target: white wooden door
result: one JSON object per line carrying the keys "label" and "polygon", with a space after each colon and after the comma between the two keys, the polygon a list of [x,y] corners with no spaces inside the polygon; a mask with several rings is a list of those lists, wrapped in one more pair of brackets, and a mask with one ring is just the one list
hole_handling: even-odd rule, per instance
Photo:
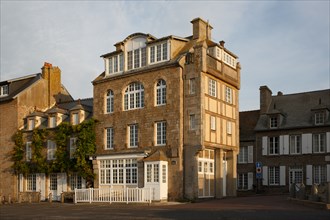
{"label": "white wooden door", "polygon": [[57,173],[53,173],[51,174],[50,175],[50,179],[49,192],[52,194],[52,198],[50,198],[54,201],[59,201],[59,199],[57,195],[57,185],[58,187],[57,179],[58,181],[57,177]]}

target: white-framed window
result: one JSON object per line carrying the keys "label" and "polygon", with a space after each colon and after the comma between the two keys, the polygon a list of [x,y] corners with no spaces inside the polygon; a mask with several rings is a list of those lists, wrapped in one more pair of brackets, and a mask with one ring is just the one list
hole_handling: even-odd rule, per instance
{"label": "white-framed window", "polygon": [[238,162],[239,164],[244,163],[248,163],[248,146],[242,146],[244,147],[240,147],[238,157]]}
{"label": "white-framed window", "polygon": [[234,103],[233,102],[233,93],[231,88],[226,86],[225,89],[225,94],[226,102],[230,104]]}
{"label": "white-framed window", "polygon": [[108,59],[109,65],[108,64],[109,68],[109,74],[113,74],[115,73],[122,72],[123,70],[124,60],[122,52],[121,54],[113,56]]}
{"label": "white-framed window", "polygon": [[165,61],[168,60],[169,56],[168,55],[168,44],[169,43],[165,42],[163,43],[162,43],[155,45],[149,47],[149,60],[150,64],[152,64]]}
{"label": "white-framed window", "polygon": [[144,88],[142,84],[137,82],[133,82],[135,83],[128,84],[130,85],[126,88],[124,96],[124,110],[129,110],[143,108],[144,106]]}
{"label": "white-framed window", "polygon": [[217,82],[214,80],[210,78],[209,79],[209,95],[215,97],[217,97]]}
{"label": "white-framed window", "polygon": [[320,133],[318,134],[313,134],[313,152],[316,153],[324,153],[325,151],[326,141],[326,137],[325,133]]}
{"label": "white-framed window", "polygon": [[35,127],[35,120],[33,117],[32,119],[28,119],[28,130],[33,130]]}
{"label": "white-framed window", "polygon": [[325,120],[325,112],[323,111],[319,111],[321,112],[315,112],[314,119],[315,117],[315,125],[323,125]]}
{"label": "white-framed window", "polygon": [[75,137],[71,137],[70,140],[70,159],[71,159],[75,158],[75,154],[77,146],[76,147],[77,138]]}
{"label": "white-framed window", "polygon": [[114,129],[111,127],[107,128],[105,130],[105,148],[108,149],[114,149]]}
{"label": "white-framed window", "polygon": [[278,126],[278,119],[277,115],[272,115],[274,116],[270,116],[269,121],[270,119],[270,128],[277,128]]}
{"label": "white-framed window", "polygon": [[201,174],[214,174],[214,150],[206,149],[204,150],[199,152],[198,159],[198,173]]}
{"label": "white-framed window", "polygon": [[36,174],[28,174],[27,177],[27,191],[36,191]]}
{"label": "white-framed window", "polygon": [[49,119],[49,128],[53,128],[57,126],[56,120],[56,116],[50,116]]}
{"label": "white-framed window", "polygon": [[156,85],[156,104],[157,106],[161,105],[165,105],[166,103],[166,84],[165,80],[161,79],[160,81],[159,79]]}
{"label": "white-framed window", "polygon": [[32,147],[31,149],[32,142],[26,142],[26,161],[30,161],[32,158]]}
{"label": "white-framed window", "polygon": [[159,181],[159,164],[147,164],[147,170],[146,175],[147,173],[146,179],[148,183],[158,183]]}
{"label": "white-framed window", "polygon": [[2,85],[4,86],[0,86],[0,97],[4,96],[8,96],[9,92],[9,86],[7,85]]}
{"label": "white-framed window", "polygon": [[166,183],[167,181],[167,167],[164,163],[162,166],[162,183]]}
{"label": "white-framed window", "polygon": [[227,134],[231,135],[232,133],[232,122],[228,121],[227,122]]}
{"label": "white-framed window", "polygon": [[269,185],[279,185],[280,181],[280,167],[276,166],[273,166],[269,167],[269,173],[268,171],[269,181]]}
{"label": "white-framed window", "polygon": [[48,140],[47,143],[47,160],[53,160],[57,157],[55,157],[56,149],[56,143],[54,141]]}
{"label": "white-framed window", "polygon": [[79,123],[79,114],[77,113],[73,113],[72,116],[72,124],[74,125],[78,125]]}
{"label": "white-framed window", "polygon": [[114,95],[112,90],[108,90],[107,94],[106,95],[106,113],[112,113],[114,109]]}
{"label": "white-framed window", "polygon": [[83,178],[76,173],[73,173],[69,178],[69,185],[71,190],[78,189],[82,189],[82,186]]}
{"label": "white-framed window", "polygon": [[166,145],[166,122],[164,121],[160,121],[162,122],[156,122],[156,141],[157,145]]}
{"label": "white-framed window", "polygon": [[128,70],[135,69],[146,66],[146,47],[141,47],[143,48],[139,48],[132,50],[134,51],[128,51],[127,53],[127,57],[128,61],[127,64],[127,68]]}
{"label": "white-framed window", "polygon": [[129,147],[138,147],[138,124],[131,124],[133,125],[129,125]]}
{"label": "white-framed window", "polygon": [[277,136],[273,137],[269,137],[269,155],[278,155],[279,153],[279,137]]}
{"label": "white-framed window", "polygon": [[324,165],[317,165],[313,166],[313,176],[314,184],[319,184],[327,182],[326,166]]}
{"label": "white-framed window", "polygon": [[137,184],[138,175],[137,168],[137,160],[135,159],[106,159],[104,160],[100,160],[100,183],[101,185],[105,185],[116,184],[114,185],[123,184]]}
{"label": "white-framed window", "polygon": [[214,116],[210,116],[210,127],[212,131],[215,131],[216,129],[216,118]]}
{"label": "white-framed window", "polygon": [[242,190],[247,190],[248,188],[248,173],[240,173],[236,175],[238,176],[237,180],[237,189]]}
{"label": "white-framed window", "polygon": [[49,175],[50,183],[50,190],[57,190],[58,181],[57,180],[57,173],[52,173]]}
{"label": "white-framed window", "polygon": [[223,59],[224,62],[230,66],[234,68],[236,68],[236,59],[227,53],[225,51],[223,55],[224,56]]}
{"label": "white-framed window", "polygon": [[301,139],[301,135],[290,135],[290,154],[301,154],[302,150]]}
{"label": "white-framed window", "polygon": [[195,78],[191,78],[189,81],[189,94],[195,94],[196,92],[196,79]]}
{"label": "white-framed window", "polygon": [[189,117],[189,126],[190,130],[195,130],[196,128],[196,121],[195,114],[190,114]]}

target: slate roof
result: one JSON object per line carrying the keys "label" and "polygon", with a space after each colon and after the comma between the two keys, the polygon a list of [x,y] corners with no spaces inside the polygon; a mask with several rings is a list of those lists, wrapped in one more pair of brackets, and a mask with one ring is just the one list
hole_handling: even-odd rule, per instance
{"label": "slate roof", "polygon": [[240,137],[240,141],[254,141],[255,139],[255,134],[254,129],[258,121],[259,116],[260,112],[259,110],[255,110],[251,111],[241,112],[239,113],[239,117],[240,123],[239,121]]}
{"label": "slate roof", "polygon": [[[298,128],[315,126],[314,123],[313,114],[315,110],[328,109],[326,110],[330,111],[330,89],[325,90],[314,91],[294,94],[271,96],[271,103],[268,110],[266,114],[261,114],[255,129],[256,130],[269,130],[268,125],[269,114],[283,114],[283,120],[277,129],[283,129]],[[324,126],[330,126],[330,117],[326,118]]]}
{"label": "slate roof", "polygon": [[0,86],[7,85],[9,86],[9,93],[7,96],[1,97],[0,98],[0,102],[12,100],[13,99],[21,92],[36,82],[41,79],[41,73],[37,73],[37,74],[28,75],[26,76],[13,79],[9,80],[2,81],[0,82]]}

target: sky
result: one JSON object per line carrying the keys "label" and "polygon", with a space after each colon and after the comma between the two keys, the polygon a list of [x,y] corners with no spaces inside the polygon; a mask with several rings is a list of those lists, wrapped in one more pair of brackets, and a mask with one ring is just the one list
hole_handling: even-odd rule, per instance
{"label": "sky", "polygon": [[182,37],[192,36],[192,24],[189,22],[198,16],[213,25],[212,40],[218,42],[222,40],[226,42],[225,47],[238,56],[241,66],[240,111],[245,111],[259,109],[259,86],[267,85],[275,96],[279,90],[287,94],[326,89],[330,89],[330,35],[330,4],[330,0],[315,1],[157,1],[11,1],[1,0],[0,67],[0,81],[6,80],[40,72],[44,62],[48,62],[60,68],[62,72],[62,83],[75,99],[93,97],[92,81],[104,71],[104,61],[100,56],[115,50],[114,44],[123,40],[129,35],[137,32],[148,33],[158,38],[170,35]]}

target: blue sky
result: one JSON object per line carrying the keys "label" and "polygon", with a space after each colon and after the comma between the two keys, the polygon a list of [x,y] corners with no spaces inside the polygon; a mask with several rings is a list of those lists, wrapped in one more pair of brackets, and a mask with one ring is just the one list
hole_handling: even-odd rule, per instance
{"label": "blue sky", "polygon": [[158,38],[170,35],[185,37],[192,35],[192,26],[190,21],[197,17],[207,20],[213,27],[212,40],[218,42],[224,39],[226,48],[238,55],[242,67],[241,76],[240,111],[259,109],[259,87],[266,84],[276,94],[278,90],[286,94],[325,89],[330,89],[330,46],[329,1],[68,1],[7,1],[1,0],[0,77],[1,81],[39,72],[44,62],[49,62],[58,67],[62,70],[62,81],[65,86],[75,98],[83,98],[92,97],[93,91],[91,82],[104,70],[103,61],[100,55],[116,50],[113,45],[135,32],[149,33]]}

